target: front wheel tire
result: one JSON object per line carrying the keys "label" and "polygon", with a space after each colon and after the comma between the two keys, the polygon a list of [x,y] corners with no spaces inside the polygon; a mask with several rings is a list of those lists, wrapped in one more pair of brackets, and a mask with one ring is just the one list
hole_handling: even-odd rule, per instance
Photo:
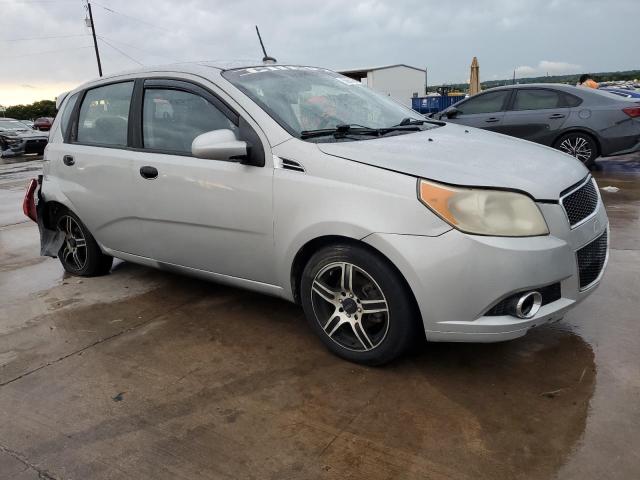
{"label": "front wheel tire", "polygon": [[109,272],[113,261],[113,257],[103,254],[96,241],[87,228],[76,215],[69,211],[66,211],[58,216],[56,224],[58,230],[64,234],[64,241],[58,253],[58,257],[65,271],[73,275],[80,276],[94,276],[103,275]]}
{"label": "front wheel tire", "polygon": [[555,143],[555,148],[571,155],[578,159],[587,167],[593,166],[598,155],[598,147],[595,141],[590,135],[579,132],[564,134]]}
{"label": "front wheel tire", "polygon": [[419,335],[419,316],[412,297],[403,278],[387,261],[375,253],[355,245],[345,244],[326,247],[314,254],[307,263],[302,275],[300,292],[302,304],[306,317],[312,328],[331,352],[347,360],[366,365],[379,365],[390,362],[405,352]]}

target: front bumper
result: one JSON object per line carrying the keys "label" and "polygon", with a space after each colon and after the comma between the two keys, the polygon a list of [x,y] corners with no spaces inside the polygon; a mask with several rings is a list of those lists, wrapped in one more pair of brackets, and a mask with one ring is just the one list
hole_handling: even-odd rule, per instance
{"label": "front bumper", "polygon": [[0,156],[3,158],[11,157],[21,155],[25,153],[25,149],[26,143],[23,139],[15,137],[11,137],[3,136],[0,140]]}
{"label": "front bumper", "polygon": [[[608,219],[603,205],[600,200],[596,211],[590,219],[570,230],[563,208],[557,204],[539,204],[549,227],[550,234],[546,236],[515,238],[468,235],[453,229],[438,237],[433,237],[375,233],[363,239],[389,258],[400,270],[411,287],[421,312],[427,339],[433,341],[490,342],[512,339],[524,335],[530,328],[561,319],[567,311],[583,300],[597,288],[600,278],[585,290],[580,289],[576,256],[575,252],[601,235],[608,227]],[[540,308],[532,319],[521,319],[510,315],[492,316],[484,315],[493,305],[516,292],[550,285],[557,282],[561,283],[561,298]]]}
{"label": "front bumper", "polygon": [[24,145],[24,152],[27,154],[33,153],[37,153],[42,154],[48,142],[48,137],[42,137],[40,138],[30,138],[25,140]]}

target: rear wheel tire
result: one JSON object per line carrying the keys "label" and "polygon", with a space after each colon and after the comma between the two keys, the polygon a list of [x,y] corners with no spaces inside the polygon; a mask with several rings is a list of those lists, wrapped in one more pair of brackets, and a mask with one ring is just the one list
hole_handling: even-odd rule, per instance
{"label": "rear wheel tire", "polygon": [[73,212],[65,211],[60,214],[57,218],[56,225],[57,229],[65,235],[64,242],[58,253],[58,257],[65,271],[73,275],[80,276],[94,276],[103,275],[109,272],[113,261],[113,257],[104,254],[87,228]]}
{"label": "rear wheel tire", "polygon": [[571,155],[578,159],[587,167],[591,167],[593,166],[598,155],[598,147],[596,141],[588,134],[580,132],[573,132],[561,136],[556,142],[554,146],[555,148]]}
{"label": "rear wheel tire", "polygon": [[348,244],[324,247],[311,257],[304,269],[301,280],[301,301],[307,319],[312,328],[328,349],[341,358],[357,363],[368,365],[380,365],[390,362],[404,353],[419,336],[419,316],[412,296],[403,278],[384,258],[364,248]]}

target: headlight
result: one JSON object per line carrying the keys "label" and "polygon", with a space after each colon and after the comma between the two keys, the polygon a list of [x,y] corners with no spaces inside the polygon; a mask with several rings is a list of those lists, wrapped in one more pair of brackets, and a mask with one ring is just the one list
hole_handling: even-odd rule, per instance
{"label": "headlight", "polygon": [[533,200],[524,194],[506,191],[477,188],[454,187],[425,180],[418,180],[418,194],[420,201],[443,219],[457,229],[467,233],[496,236],[528,236],[545,235],[549,233],[546,223],[539,209]]}
{"label": "headlight", "polygon": [[21,139],[20,138],[6,135],[2,135],[5,140],[7,144],[12,145],[21,143]]}

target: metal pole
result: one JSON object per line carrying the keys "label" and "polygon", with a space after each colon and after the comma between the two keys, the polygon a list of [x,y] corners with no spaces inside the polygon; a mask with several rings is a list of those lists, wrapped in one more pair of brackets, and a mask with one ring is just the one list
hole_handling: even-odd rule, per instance
{"label": "metal pole", "polygon": [[263,59],[263,64],[272,64],[278,62],[275,58],[268,56],[261,37],[257,24],[255,27],[264,56]]}
{"label": "metal pole", "polygon": [[96,56],[99,74],[100,77],[102,77],[102,70],[101,63],[98,46],[97,41],[92,13],[91,5],[89,2],[87,3],[88,9],[89,17],[91,25],[93,39]]}
{"label": "metal pole", "polygon": [[428,70],[425,66],[425,95],[428,95]]}
{"label": "metal pole", "polygon": [[268,56],[261,37],[259,30],[257,25],[255,26],[259,41],[265,58],[266,57]]}

